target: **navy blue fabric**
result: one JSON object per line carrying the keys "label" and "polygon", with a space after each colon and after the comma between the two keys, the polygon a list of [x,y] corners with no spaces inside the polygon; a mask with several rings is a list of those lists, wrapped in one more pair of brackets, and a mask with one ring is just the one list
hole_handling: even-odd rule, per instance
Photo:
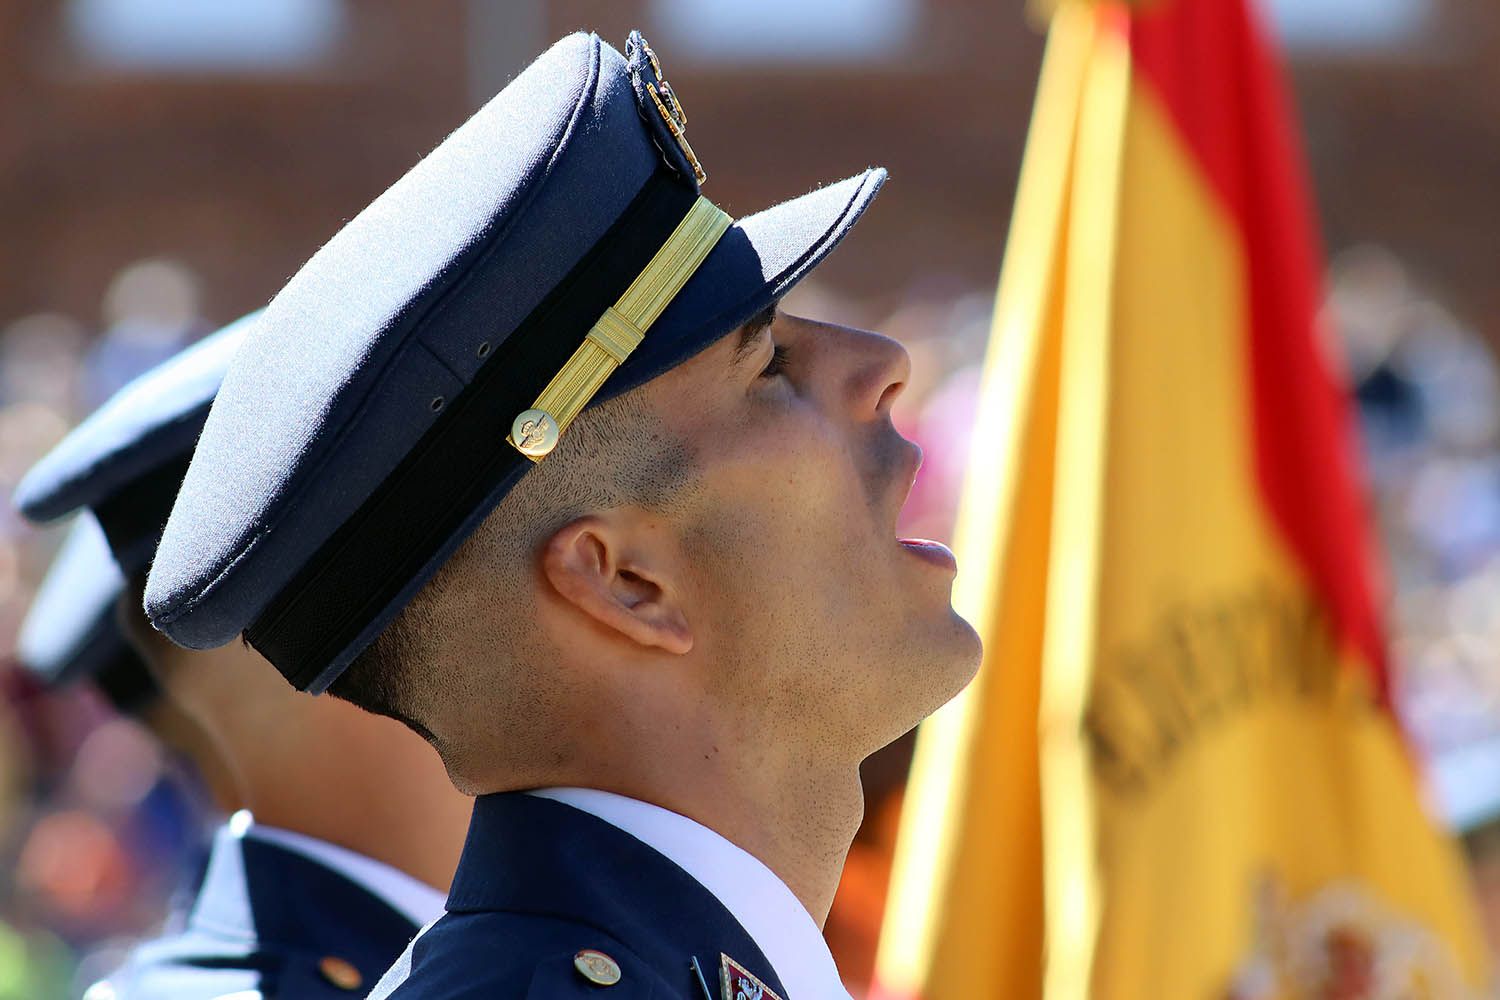
{"label": "navy blue fabric", "polygon": [[479,797],[445,915],[414,941],[371,997],[398,1000],[434,1000],[587,997],[600,993],[573,968],[572,957],[584,948],[605,952],[621,966],[622,979],[607,992],[613,998],[702,998],[689,964],[694,957],[711,978],[718,973],[721,953],[731,956],[783,997],[786,992],[759,948],[722,904],[698,882],[659,852],[598,818],[558,802],[515,793]]}
{"label": "navy blue fabric", "polygon": [[559,42],[330,240],[271,302],[262,328],[230,371],[162,543],[147,593],[147,613],[172,639],[194,648],[222,645],[247,627],[313,549],[350,515],[438,417],[431,401],[456,395],[494,348],[607,229],[660,162],[640,123],[620,55],[593,36],[574,35]]}
{"label": "navy blue fabric", "polygon": [[93,507],[163,463],[191,452],[231,358],[260,314],[253,313],[204,338],[126,385],[79,425],[29,470],[17,488],[12,501],[26,518],[35,522],[49,522],[84,507]]}
{"label": "navy blue fabric", "polygon": [[129,576],[146,570],[170,510],[185,465],[231,358],[259,314],[251,314],[193,345],[127,384],[38,461],[18,485],[13,502],[29,520],[45,522],[81,511],[34,598],[18,638],[17,653],[22,665],[52,685],[90,678],[121,710],[135,710],[159,692],[116,623],[115,609]]}
{"label": "navy blue fabric", "polygon": [[[576,348],[583,335],[638,277],[640,260],[655,253],[694,205],[698,195],[662,171],[655,175],[605,237],[494,352],[493,358],[445,409],[430,430],[387,475],[365,503],[308,559],[297,575],[243,636],[297,687],[314,690],[329,664],[423,567],[498,484],[529,463],[516,449],[494,445],[506,438],[516,414],[527,409]],[[576,341],[558,332],[576,330]]]}
{"label": "navy blue fabric", "polygon": [[[136,946],[123,966],[106,978],[119,1000],[204,1000],[256,989],[268,1000],[363,997],[416,933],[419,927],[372,892],[314,860],[249,835],[237,835],[225,827],[217,836],[202,883],[183,926],[159,938]],[[333,984],[319,970],[319,961],[330,956],[352,964],[361,973],[362,985],[351,991]]]}
{"label": "navy blue fabric", "polygon": [[874,168],[736,222],[650,330],[647,341],[617,370],[593,401],[592,406],[622,394],[683,363],[778,300],[807,275],[844,239],[886,181],[886,170]]}
{"label": "navy blue fabric", "polygon": [[[190,450],[169,457],[90,508],[102,530],[116,562],[128,577],[134,577],[144,572],[148,567],[189,463]],[[197,414],[199,427],[206,411],[200,409]]]}
{"label": "navy blue fabric", "polygon": [[[651,177],[670,169],[677,183],[689,183],[640,104],[631,65],[594,35],[574,35],[559,42],[324,246],[273,301],[224,380],[159,548],[145,595],[148,615],[176,642],[196,649],[222,645],[255,623],[311,558],[369,499],[504,340],[595,245]],[[703,349],[791,287],[842,239],[879,188],[885,172],[873,170],[743,220],[729,231],[595,402],[631,389]],[[312,690],[320,690],[381,631],[524,473],[522,469],[495,488],[346,646],[333,652]]]}
{"label": "navy blue fabric", "polygon": [[125,581],[93,516],[85,512],[74,522],[36,592],[16,639],[16,656],[20,665],[50,687],[62,686],[81,679],[92,679],[123,712],[136,709],[159,693],[146,668],[118,628],[115,616],[116,605],[125,588]]}

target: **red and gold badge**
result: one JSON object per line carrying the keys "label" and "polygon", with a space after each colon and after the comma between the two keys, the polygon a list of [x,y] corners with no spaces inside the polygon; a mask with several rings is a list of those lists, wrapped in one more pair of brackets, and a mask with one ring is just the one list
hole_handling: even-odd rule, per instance
{"label": "red and gold badge", "polygon": [[722,1000],[781,1000],[781,998],[754,975],[730,957],[721,953],[721,972]]}

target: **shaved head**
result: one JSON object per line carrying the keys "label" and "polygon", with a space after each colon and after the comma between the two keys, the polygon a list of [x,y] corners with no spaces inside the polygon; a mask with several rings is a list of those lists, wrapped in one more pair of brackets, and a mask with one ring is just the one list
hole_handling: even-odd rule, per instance
{"label": "shaved head", "polygon": [[329,693],[377,714],[398,718],[435,745],[459,784],[472,748],[462,737],[470,726],[442,724],[439,719],[457,705],[480,706],[491,716],[482,730],[506,729],[507,756],[521,761],[548,754],[548,720],[555,715],[559,680],[546,668],[549,650],[523,605],[497,614],[497,605],[533,590],[539,550],[558,529],[583,514],[627,505],[660,512],[683,505],[692,492],[694,460],[684,443],[666,429],[641,388],[583,412],[569,427],[554,452],[527,473],[382,633],[330,687]]}

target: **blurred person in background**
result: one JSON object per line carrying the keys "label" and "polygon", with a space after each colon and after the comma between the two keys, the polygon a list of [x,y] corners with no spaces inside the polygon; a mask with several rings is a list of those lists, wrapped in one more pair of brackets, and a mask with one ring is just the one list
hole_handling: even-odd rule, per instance
{"label": "blurred person in background", "polygon": [[[108,595],[87,613],[73,606],[102,598],[98,582],[119,575],[94,525],[77,524],[54,559],[54,539],[32,530],[10,505],[0,505],[0,632],[15,653],[0,669],[6,703],[4,763],[20,778],[0,814],[0,851],[4,852],[6,877],[0,890],[0,913],[15,931],[0,948],[0,999],[64,996],[67,980],[116,963],[119,944],[154,928],[187,871],[201,862],[204,825],[211,813],[198,773],[170,748],[188,742],[202,747],[202,731],[150,690],[143,671],[124,665],[123,639],[69,648],[69,641],[84,636],[37,626],[60,610],[80,629],[95,610],[112,620]],[[63,314],[44,312],[23,316],[0,329],[0,483],[7,495],[37,458],[57,443],[93,396],[90,388],[104,363],[116,385],[141,368],[143,358],[106,350],[114,331],[95,341],[82,324]],[[134,294],[104,303],[112,324],[152,305],[160,281],[125,281],[127,267],[112,284],[132,286]],[[82,590],[75,569],[92,564],[104,573]],[[179,289],[193,285],[186,268],[157,266],[149,270],[175,272]],[[34,583],[50,569],[40,602],[31,604]],[[184,318],[178,336],[198,321]],[[196,299],[178,301],[195,310]],[[52,605],[39,618],[38,604]]]}
{"label": "blurred person in background", "polygon": [[216,835],[192,906],[159,939],[137,946],[122,968],[90,989],[90,997],[195,998],[252,990],[269,997],[346,996],[371,984],[423,923],[437,915],[461,845],[469,803],[449,785],[436,754],[397,724],[342,704],[300,695],[277,682],[252,651],[238,646],[201,654],[174,647],[149,628],[139,607],[145,572],[195,440],[229,360],[254,316],[209,338],[127,385],[37,464],[17,490],[17,504],[27,517],[44,522],[80,510],[96,518],[121,575],[75,584],[74,612],[95,622],[100,604],[90,593],[113,586],[116,631],[105,627],[101,641],[116,642],[122,632],[149,666],[153,680],[207,735],[213,749],[194,748],[224,810],[238,810]]}
{"label": "blurred person in background", "polygon": [[1346,250],[1334,263],[1328,308],[1330,327],[1340,333],[1356,382],[1364,445],[1373,475],[1373,499],[1392,574],[1392,637],[1402,717],[1423,751],[1435,807],[1464,838],[1491,949],[1500,949],[1500,658],[1500,486],[1500,366],[1481,331],[1463,321],[1389,249],[1367,244]]}
{"label": "blurred person in background", "polygon": [[[181,879],[180,861],[201,856],[206,808],[203,785],[220,808],[232,800],[227,771],[201,727],[162,695],[137,653],[131,648],[116,621],[117,605],[127,586],[96,520],[86,513],[76,518],[32,601],[17,640],[16,660],[43,692],[58,693],[76,684],[92,687],[117,714],[91,727],[59,786],[45,790],[47,804],[29,832],[18,857],[18,880],[73,943],[88,948],[99,934],[139,933],[159,922],[163,904]],[[110,960],[107,944],[83,963]]]}
{"label": "blurred person in background", "polygon": [[201,287],[198,275],[181,263],[172,259],[148,258],[126,265],[111,281],[102,301],[104,331],[86,354],[80,393],[84,407],[91,410],[104,402],[133,377],[161,363],[207,332],[201,317]]}
{"label": "blurred person in background", "polygon": [[[21,875],[14,864],[0,868],[0,887],[9,897],[0,909],[0,1000],[28,1000],[65,994],[73,960],[69,946],[49,927],[49,922],[13,894]],[[0,836],[7,862],[13,859],[13,835],[24,829],[31,809],[30,795],[44,766],[30,732],[36,721],[31,707],[47,695],[30,673],[13,664],[0,665]]]}

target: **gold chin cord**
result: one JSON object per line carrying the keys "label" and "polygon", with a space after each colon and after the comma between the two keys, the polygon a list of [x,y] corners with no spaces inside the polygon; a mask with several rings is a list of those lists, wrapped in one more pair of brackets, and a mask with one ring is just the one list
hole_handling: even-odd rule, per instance
{"label": "gold chin cord", "polygon": [[515,416],[507,442],[536,463],[551,452],[564,431],[608,379],[642,341],[647,331],[701,264],[734,220],[701,195],[674,231],[612,307],[607,308],[575,352],[538,396],[532,407]]}

